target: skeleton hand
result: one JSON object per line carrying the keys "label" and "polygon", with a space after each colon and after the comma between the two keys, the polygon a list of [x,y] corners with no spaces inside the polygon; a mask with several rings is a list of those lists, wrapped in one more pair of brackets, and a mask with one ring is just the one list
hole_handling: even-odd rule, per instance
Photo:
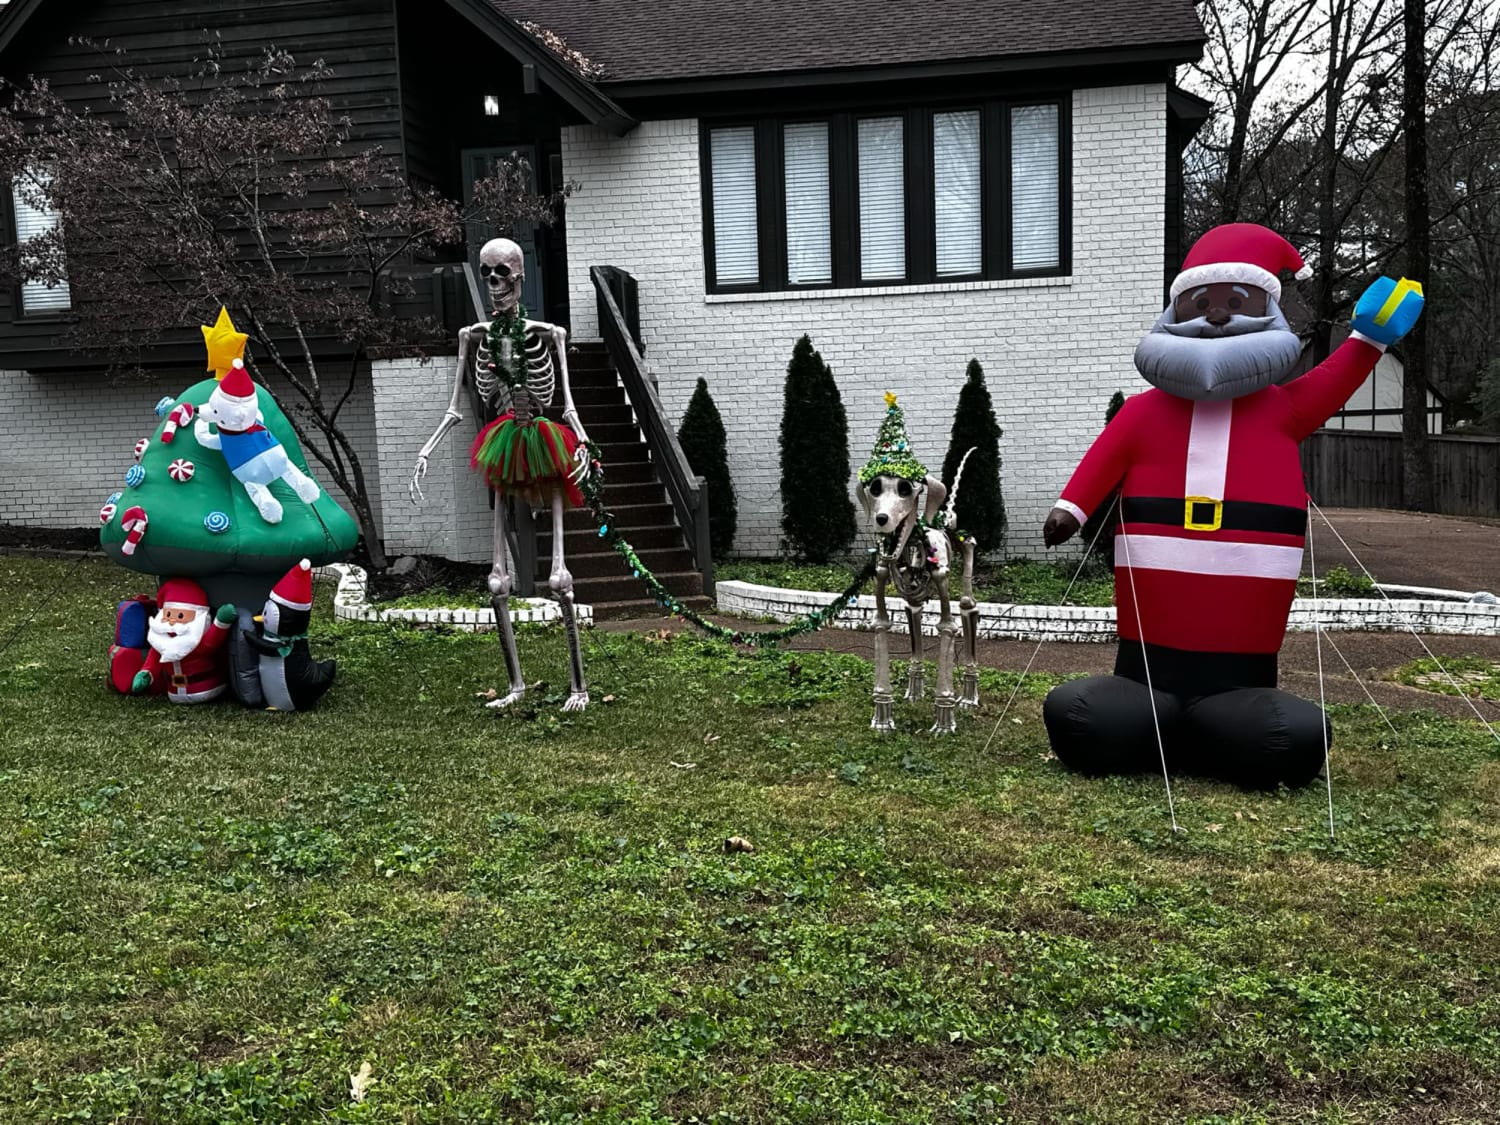
{"label": "skeleton hand", "polygon": [[570,475],[570,479],[574,484],[579,485],[588,478],[592,471],[592,458],[590,448],[587,444],[580,443],[574,453],[574,467]]}
{"label": "skeleton hand", "polygon": [[426,500],[420,487],[420,483],[427,473],[428,467],[428,457],[419,455],[413,475],[409,484],[409,497],[414,505]]}

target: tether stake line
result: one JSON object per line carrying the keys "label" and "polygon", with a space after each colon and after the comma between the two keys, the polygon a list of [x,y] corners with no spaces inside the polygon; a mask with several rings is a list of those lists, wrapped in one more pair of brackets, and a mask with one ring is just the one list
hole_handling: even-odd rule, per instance
{"label": "tether stake line", "polygon": [[1399,741],[1400,735],[1389,718],[1387,712],[1377,701],[1364,681],[1358,674],[1347,657],[1338,646],[1331,632],[1325,634],[1325,638],[1344,664],[1351,676],[1362,689],[1371,703],[1376,709],[1395,739]]}
{"label": "tether stake line", "polygon": [[[1442,672],[1456,693],[1462,698],[1495,741],[1500,744],[1500,735],[1485,717],[1469,695],[1465,693],[1446,667],[1426,643],[1408,617],[1404,624],[1426,654]],[[1309,504],[1323,519],[1325,523],[1391,608],[1397,610],[1391,598],[1378,584],[1363,563],[1337,530],[1323,511],[1309,497]]]}
{"label": "tether stake line", "polygon": [[1322,638],[1320,604],[1312,521],[1308,520],[1307,542],[1312,578],[1313,595],[1312,599],[1317,660],[1322,732],[1324,753],[1324,768],[1327,792],[1329,834],[1332,841],[1335,837],[1334,815],[1328,721],[1326,714],[1326,700],[1324,671],[1321,647]]}
{"label": "tether stake line", "polygon": [[[982,751],[987,752],[1018,693],[1045,641],[1045,636],[1039,639],[999,717]],[[1093,550],[1120,498],[1117,492],[1105,514],[1105,518],[1101,521],[1061,599],[1064,603],[1092,555]],[[1000,616],[1006,616],[1017,607],[1013,605]]]}
{"label": "tether stake line", "polygon": [[1165,754],[1164,746],[1149,668],[1149,663],[1130,556],[1129,537],[1123,530],[1120,534],[1124,545],[1126,568],[1130,575],[1132,599],[1141,646],[1143,666],[1162,768],[1172,829],[1175,834],[1183,832],[1175,817],[1175,806]]}
{"label": "tether stake line", "polygon": [[81,554],[65,573],[49,594],[40,602],[34,606],[31,612],[27,617],[10,635],[0,647],[0,655],[4,654],[14,641],[18,639],[36,616],[57,594],[64,587],[76,568],[84,561],[92,556],[88,554]]}

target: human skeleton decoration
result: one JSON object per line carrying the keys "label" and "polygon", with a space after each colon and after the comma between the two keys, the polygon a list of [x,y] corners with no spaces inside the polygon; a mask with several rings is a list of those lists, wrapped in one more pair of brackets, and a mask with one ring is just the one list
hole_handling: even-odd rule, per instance
{"label": "human skeleton decoration", "polygon": [[[935,714],[931,734],[955,733],[957,709],[978,706],[977,608],[972,589],[974,541],[951,528],[965,456],[956,473],[952,493],[913,456],[896,396],[886,393],[887,410],[870,461],[859,471],[860,497],[876,539],[874,713],[870,727],[881,732],[894,730],[889,644],[891,622],[886,603],[887,590],[892,584],[906,606],[911,645],[905,699],[918,702],[923,692],[924,608],[936,594],[940,607]],[[955,699],[954,682],[958,625],[953,616],[950,583],[952,563],[962,555],[960,614],[965,647],[962,693]]]}
{"label": "human skeleton decoration", "polygon": [[[458,360],[451,399],[442,421],[420,451],[409,489],[414,504],[425,498],[420,488],[432,453],[449,430],[463,418],[459,406],[466,379],[483,425],[471,449],[471,463],[494,493],[492,566],[487,582],[508,677],[508,692],[486,705],[501,709],[519,700],[526,691],[507,603],[514,586],[507,549],[506,497],[514,496],[536,508],[550,507],[552,515],[552,561],[548,584],[560,607],[569,651],[570,691],[562,710],[582,711],[589,702],[581,655],[572,579],[564,557],[564,512],[585,505],[580,486],[591,471],[590,444],[572,398],[566,358],[567,332],[558,325],[527,319],[520,301],[525,265],[521,247],[509,239],[492,239],[480,249],[480,273],[491,305],[492,320],[460,329]],[[564,427],[544,417],[542,411],[552,406],[560,380]]]}

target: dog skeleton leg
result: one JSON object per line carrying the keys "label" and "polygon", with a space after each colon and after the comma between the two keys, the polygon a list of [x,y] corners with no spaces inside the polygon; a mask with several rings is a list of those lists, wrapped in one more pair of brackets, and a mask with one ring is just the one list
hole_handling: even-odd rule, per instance
{"label": "dog skeleton leg", "polygon": [[889,636],[891,625],[886,603],[886,593],[890,576],[891,560],[882,554],[878,559],[875,580],[875,649],[872,729],[882,732],[894,731],[893,704],[890,676]]}
{"label": "dog skeleton leg", "polygon": [[972,540],[966,539],[962,544],[964,559],[961,589],[960,612],[964,634],[965,660],[959,707],[964,709],[977,707],[979,702],[977,648],[977,606],[973,594],[973,569],[975,549]]}
{"label": "dog skeleton leg", "polygon": [[952,617],[948,575],[940,574],[935,579],[940,601],[937,686],[935,704],[935,717],[931,734],[947,734],[956,732],[954,677],[956,637],[959,627]]}
{"label": "dog skeleton leg", "polygon": [[923,616],[921,607],[908,606],[906,610],[910,636],[910,658],[907,671],[907,683],[905,693],[905,700],[913,702],[919,701],[923,693],[923,664],[925,639],[923,631]]}

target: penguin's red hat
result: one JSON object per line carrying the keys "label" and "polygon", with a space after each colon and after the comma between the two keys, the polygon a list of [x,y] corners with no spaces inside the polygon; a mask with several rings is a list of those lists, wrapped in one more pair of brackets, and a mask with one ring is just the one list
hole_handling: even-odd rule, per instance
{"label": "penguin's red hat", "polygon": [[311,609],[313,594],[310,559],[304,558],[281,579],[276,584],[270,592],[271,599],[287,609],[306,611]]}

